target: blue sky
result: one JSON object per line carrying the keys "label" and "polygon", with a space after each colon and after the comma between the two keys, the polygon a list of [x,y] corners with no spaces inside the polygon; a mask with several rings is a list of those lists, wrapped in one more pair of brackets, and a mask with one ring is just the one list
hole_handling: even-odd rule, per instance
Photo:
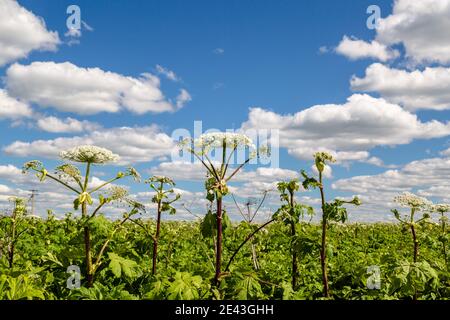
{"label": "blue sky", "polygon": [[[450,41],[444,33],[426,37],[426,29],[411,40],[406,30],[417,30],[420,26],[398,26],[388,19],[394,15],[392,1],[137,1],[21,1],[18,6],[26,9],[32,17],[41,17],[46,24],[41,31],[24,29],[10,40],[0,23],[0,40],[11,46],[23,43],[19,37],[38,39],[40,33],[58,32],[53,51],[38,46],[23,49],[24,54],[6,60],[0,64],[0,73],[3,77],[2,87],[10,98],[25,104],[33,111],[33,115],[24,117],[0,117],[0,134],[1,156],[0,185],[4,186],[4,205],[7,194],[16,192],[26,195],[29,183],[12,178],[11,166],[20,168],[23,162],[35,158],[43,160],[50,168],[58,163],[57,157],[34,146],[18,151],[10,146],[16,141],[31,143],[36,140],[51,141],[60,138],[83,137],[94,129],[85,129],[69,132],[49,132],[36,124],[39,118],[45,122],[48,117],[69,118],[96,124],[98,131],[121,127],[138,128],[156,124],[160,132],[169,135],[177,128],[193,129],[194,120],[202,120],[204,128],[239,129],[249,118],[249,108],[257,107],[281,116],[291,115],[318,105],[344,105],[350,96],[361,93],[350,85],[352,75],[363,78],[368,67],[376,63],[388,68],[376,71],[402,70],[411,78],[428,67],[446,69],[449,63],[435,47],[441,44],[443,50],[448,50]],[[450,99],[441,92],[436,93],[426,86],[414,89],[423,94],[411,102],[407,84],[394,90],[378,89],[383,85],[371,79],[363,85],[363,91],[379,103],[378,99],[399,107],[401,111],[389,106],[383,114],[401,112],[400,128],[410,121],[408,115],[417,116],[419,122],[431,124],[434,119],[443,125],[430,130],[441,134],[429,134],[422,128],[406,134],[397,130],[394,123],[386,124],[387,130],[383,130],[383,115],[371,131],[371,121],[360,118],[360,110],[354,111],[352,124],[324,134],[324,141],[340,135],[341,130],[356,141],[361,130],[370,131],[371,142],[363,147],[341,142],[334,150],[328,142],[302,142],[300,148],[312,146],[338,152],[366,152],[370,154],[356,160],[346,160],[334,166],[328,183],[329,197],[360,195],[367,198],[367,205],[360,217],[355,212],[354,219],[383,220],[390,216],[387,206],[396,192],[412,191],[439,201],[446,201],[441,189],[437,194],[430,191],[442,186],[443,180],[432,179],[424,185],[401,183],[383,186],[385,200],[371,196],[371,191],[345,188],[345,179],[357,178],[347,182],[357,185],[359,176],[368,176],[364,183],[380,188],[379,176],[390,170],[401,172],[410,162],[431,159],[447,159],[441,152],[447,149],[450,132],[446,126],[449,117]],[[89,115],[80,113],[73,108],[68,112],[55,101],[46,104],[23,83],[39,83],[45,92],[50,84],[43,85],[44,75],[26,72],[33,62],[56,63],[70,62],[77,69],[94,68],[139,80],[142,73],[149,73],[161,80],[158,89],[173,106],[181,89],[186,90],[191,98],[183,102],[183,107],[172,112],[154,112],[134,113],[125,107],[116,112],[99,111]],[[311,171],[312,162],[305,156],[309,151],[295,153],[290,146],[283,145],[280,151],[280,167],[286,170],[286,178],[303,168]],[[66,36],[67,6],[77,4],[81,10],[81,18],[92,30],[82,29],[80,37]],[[369,30],[366,26],[367,6],[378,4],[386,30]],[[133,163],[146,177],[155,171],[148,171],[169,160],[156,156]],[[446,15],[449,6],[429,9],[437,30],[448,23]],[[397,1],[397,13],[426,19],[422,8],[404,6],[404,1]],[[193,192],[202,190],[201,182],[179,179],[178,187]],[[96,172],[100,180],[116,171],[118,167],[101,167]],[[43,188],[39,208],[43,211],[53,190]],[[178,79],[174,82],[158,71],[158,65],[176,74]],[[51,90],[63,90],[61,96],[77,90],[78,86],[59,88],[56,80]],[[416,43],[422,44],[430,40],[430,52],[418,51]],[[147,190],[146,185],[130,185],[131,191],[137,193]],[[304,201],[315,204],[316,193],[306,193]],[[396,58],[385,59],[382,54],[398,51]],[[25,67],[25,75],[14,69],[14,63]],[[400,179],[412,180],[408,170]],[[1,4],[13,7],[10,0],[0,0]],[[437,101],[442,104],[438,111],[431,104]],[[444,73],[444,90],[449,81]],[[368,160],[373,157],[378,158],[378,164]],[[286,131],[299,129],[293,124]],[[354,37],[345,43],[343,36]],[[274,175],[274,179],[285,178],[281,175]],[[381,44],[382,50],[371,41]],[[325,129],[331,127],[322,121]],[[299,132],[299,139],[306,133]],[[257,170],[249,166],[248,171]]]}

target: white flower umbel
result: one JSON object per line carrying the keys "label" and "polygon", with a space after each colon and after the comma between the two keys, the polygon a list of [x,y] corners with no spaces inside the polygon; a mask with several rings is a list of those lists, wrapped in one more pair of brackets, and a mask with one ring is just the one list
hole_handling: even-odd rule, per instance
{"label": "white flower umbel", "polygon": [[432,202],[428,200],[425,198],[421,197],[409,192],[404,192],[404,193],[394,198],[394,202],[398,203],[400,206],[415,209],[416,211],[421,210],[428,208],[432,205]]}
{"label": "white flower umbel", "polygon": [[199,138],[194,141],[194,145],[199,148],[207,148],[205,149],[214,148],[221,148],[223,147],[231,149],[242,147],[249,147],[251,150],[256,148],[252,140],[247,136],[243,134],[236,133],[222,132],[214,132],[201,135]]}
{"label": "white flower umbel", "polygon": [[441,213],[441,214],[445,213],[450,212],[450,205],[448,204],[436,204],[432,206],[432,211],[435,212]]}
{"label": "white flower umbel", "polygon": [[96,146],[90,145],[81,145],[83,146],[78,146],[60,153],[60,158],[76,162],[96,164],[102,164],[110,162],[114,162],[118,160],[119,156],[107,149]]}

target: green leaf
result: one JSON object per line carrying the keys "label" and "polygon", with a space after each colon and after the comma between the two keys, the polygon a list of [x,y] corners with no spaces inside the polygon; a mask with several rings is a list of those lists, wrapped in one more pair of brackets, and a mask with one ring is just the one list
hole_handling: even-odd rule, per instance
{"label": "green leaf", "polygon": [[128,278],[132,279],[140,275],[138,264],[134,261],[121,257],[114,253],[108,253],[110,261],[109,267],[112,273],[118,278],[119,278],[123,275]]}

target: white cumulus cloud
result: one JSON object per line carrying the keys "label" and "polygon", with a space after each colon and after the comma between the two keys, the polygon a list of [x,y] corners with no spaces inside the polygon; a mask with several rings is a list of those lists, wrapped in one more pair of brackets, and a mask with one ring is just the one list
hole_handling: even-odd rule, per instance
{"label": "white cumulus cloud", "polygon": [[376,41],[367,42],[353,37],[344,36],[340,43],[335,49],[336,52],[342,55],[347,57],[352,60],[364,59],[369,58],[379,60],[384,62],[398,57],[400,53],[396,50],[392,50],[385,45]]}
{"label": "white cumulus cloud", "polygon": [[32,50],[43,50],[52,51],[56,50],[57,46],[60,42],[57,32],[48,31],[45,24],[44,20],[21,6],[17,1],[11,0],[0,0],[0,66],[4,65],[10,62],[26,57]]}
{"label": "white cumulus cloud", "polygon": [[6,91],[0,88],[0,119],[5,118],[11,119],[15,120],[24,117],[31,117],[33,112],[29,105],[12,97],[10,97]]}
{"label": "white cumulus cloud", "polygon": [[450,68],[438,67],[432,68],[430,67],[423,70],[416,70],[411,72],[403,70],[391,68],[375,62],[366,69],[364,78],[359,78],[355,76],[351,79],[351,86],[354,91],[374,92],[378,92],[386,99],[394,103],[400,104],[410,110],[424,109],[441,110],[450,109]]}
{"label": "white cumulus cloud", "polygon": [[316,105],[293,114],[283,115],[260,108],[251,108],[248,119],[242,126],[242,130],[257,129],[279,129],[280,147],[287,148],[289,153],[299,158],[310,160],[315,151],[326,151],[337,152],[336,157],[341,161],[346,160],[350,161],[354,160],[370,162],[375,164],[381,160],[371,157],[367,151],[377,146],[392,146],[411,143],[414,139],[431,139],[450,135],[450,124],[434,120],[423,122],[415,115],[405,110],[396,104],[392,104],[381,98],[374,98],[368,95],[355,94],[348,98],[347,102],[343,104]]}
{"label": "white cumulus cloud", "polygon": [[15,141],[2,149],[8,155],[23,157],[41,157],[55,159],[59,158],[59,152],[80,145],[88,144],[97,145],[109,149],[120,156],[120,160],[118,164],[125,164],[151,161],[157,159],[163,159],[170,155],[172,151],[176,146],[172,138],[160,131],[158,127],[154,125],[145,127],[121,127],[96,130],[83,135],[70,137],[61,137],[49,140],[35,140],[30,142],[20,141]]}
{"label": "white cumulus cloud", "polygon": [[56,133],[73,133],[87,131],[91,131],[99,129],[101,126],[97,123],[92,122],[85,120],[82,121],[69,117],[65,119],[61,119],[54,116],[48,116],[50,117],[45,117],[37,119],[37,127],[42,130],[49,132]]}
{"label": "white cumulus cloud", "polygon": [[61,63],[49,62],[34,62],[29,65],[14,64],[8,68],[6,76],[6,86],[9,94],[23,100],[38,104],[43,107],[52,107],[60,111],[81,114],[94,114],[102,112],[117,112],[124,109],[140,115],[149,112],[157,113],[174,111],[184,105],[190,98],[189,93],[183,91],[174,104],[166,99],[161,90],[159,78],[148,73],[142,74],[139,78],[129,77],[95,68],[82,68],[68,62]]}

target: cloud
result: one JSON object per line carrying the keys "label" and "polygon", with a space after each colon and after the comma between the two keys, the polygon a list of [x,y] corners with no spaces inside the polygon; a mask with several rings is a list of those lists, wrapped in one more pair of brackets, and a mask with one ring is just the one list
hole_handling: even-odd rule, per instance
{"label": "cloud", "polygon": [[400,0],[395,0],[392,14],[379,20],[379,25],[377,31],[376,41],[380,42],[386,45],[403,44],[406,52],[406,56],[416,63],[425,63],[436,62],[445,64],[450,63],[450,29],[450,0],[424,0],[420,1]]}
{"label": "cloud", "polygon": [[298,112],[294,114],[282,115],[260,108],[251,108],[246,122],[242,124],[242,130],[257,129],[279,129],[280,147],[287,148],[289,153],[301,159],[311,159],[314,152],[319,151],[329,151],[338,152],[337,156],[338,160],[370,160],[375,163],[377,159],[369,158],[367,151],[377,146],[392,146],[409,143],[415,139],[431,139],[450,135],[450,124],[433,120],[423,123],[417,116],[406,111],[399,106],[388,102],[380,98],[374,98],[368,95],[355,94],[348,98],[346,103],[340,104],[317,105]]}
{"label": "cloud", "polygon": [[44,117],[37,120],[37,125],[39,129],[49,132],[56,133],[73,133],[87,131],[93,131],[102,127],[97,123],[91,122],[86,120],[80,121],[76,119],[69,117],[65,119],[60,119],[53,116]]}
{"label": "cloud", "polygon": [[224,54],[225,50],[222,48],[215,48],[213,51],[214,54],[220,55]]}
{"label": "cloud", "polygon": [[391,102],[400,104],[410,110],[424,109],[441,110],[445,110],[450,109],[450,68],[437,67],[435,68],[425,68],[423,71],[417,70],[410,72],[402,70],[390,68],[378,63],[370,65],[366,70],[364,78],[352,77],[351,84],[352,89],[356,91],[373,92],[378,92],[383,97]]}
{"label": "cloud", "polygon": [[15,120],[20,118],[27,117],[31,117],[33,112],[29,105],[25,103],[14,98],[10,97],[6,91],[0,88],[0,119],[6,118]]}
{"label": "cloud", "polygon": [[444,157],[442,158],[432,158],[413,161],[396,170],[388,170],[382,173],[374,175],[362,175],[344,179],[340,179],[332,184],[332,188],[339,191],[351,192],[360,196],[363,202],[363,206],[359,207],[356,211],[363,209],[369,213],[384,212],[386,216],[390,216],[390,209],[398,207],[393,201],[393,197],[400,193],[405,191],[414,192],[422,196],[430,198],[435,198],[440,202],[450,202],[450,157]]}
{"label": "cloud", "polygon": [[168,79],[172,81],[177,82],[181,80],[176,74],[175,72],[164,67],[158,64],[157,66],[156,64],[156,69],[158,74],[162,74],[163,75]]}
{"label": "cloud", "polygon": [[59,151],[81,145],[88,144],[97,145],[109,149],[120,156],[119,165],[133,163],[151,161],[157,159],[163,159],[170,155],[175,145],[171,137],[162,132],[156,125],[144,127],[121,127],[104,129],[93,131],[81,136],[65,137],[61,137],[50,140],[37,140],[29,142],[16,141],[2,149],[8,155],[20,157],[41,157],[53,159],[59,158]]}
{"label": "cloud", "polygon": [[176,108],[179,109],[183,107],[184,105],[192,100],[192,98],[188,91],[184,89],[181,89],[179,94],[176,99]]}
{"label": "cloud", "polygon": [[328,47],[326,46],[323,46],[319,47],[319,51],[318,49],[319,54],[324,54],[329,52],[330,51]]}
{"label": "cloud", "polygon": [[34,15],[33,13],[20,6],[17,1],[9,0],[0,0],[0,66],[1,66],[27,56],[30,52],[34,50],[55,51],[60,41],[57,32],[48,31],[43,19]]}
{"label": "cloud", "polygon": [[358,38],[344,36],[340,43],[335,49],[336,52],[352,60],[364,59],[369,58],[379,60],[384,62],[398,57],[400,53],[396,50],[393,50],[387,47],[387,46],[376,41],[373,41],[369,43],[362,40],[356,39]]}
{"label": "cloud", "polygon": [[157,113],[166,112],[173,112],[189,100],[187,91],[182,91],[182,96],[177,98],[175,105],[165,98],[160,89],[160,80],[155,76],[144,72],[139,78],[129,77],[95,68],[82,68],[68,62],[61,63],[49,62],[34,62],[29,65],[14,64],[8,68],[6,78],[6,86],[9,94],[26,101],[38,104],[43,107],[53,107],[60,111],[81,114],[94,114],[102,112],[117,112],[124,109],[137,114],[143,114],[149,112]]}

